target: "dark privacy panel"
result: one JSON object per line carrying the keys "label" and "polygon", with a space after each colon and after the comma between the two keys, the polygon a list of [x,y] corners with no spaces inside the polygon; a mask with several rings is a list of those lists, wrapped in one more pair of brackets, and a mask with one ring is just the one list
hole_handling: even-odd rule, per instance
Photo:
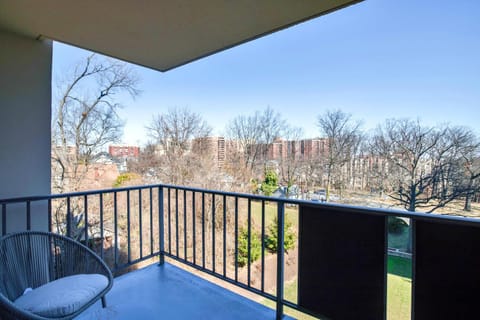
{"label": "dark privacy panel", "polygon": [[414,278],[414,304],[415,320],[432,319],[480,319],[480,228],[476,227],[448,224],[417,220],[415,224],[415,255]]}
{"label": "dark privacy panel", "polygon": [[335,320],[348,319],[385,319],[386,275],[386,267],[385,260],[386,248],[385,217],[362,214],[348,208],[318,208],[311,206],[301,205],[300,211],[298,305],[315,313]]}

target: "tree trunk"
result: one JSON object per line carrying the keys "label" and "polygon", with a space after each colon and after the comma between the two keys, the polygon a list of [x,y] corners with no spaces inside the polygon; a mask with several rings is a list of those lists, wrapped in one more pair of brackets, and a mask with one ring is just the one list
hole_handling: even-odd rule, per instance
{"label": "tree trunk", "polygon": [[415,212],[416,202],[416,188],[414,184],[413,183],[410,187],[410,198],[409,207],[408,211]]}
{"label": "tree trunk", "polygon": [[465,200],[464,211],[470,212],[471,210],[471,201],[472,201],[471,197],[472,197],[471,193],[467,193],[466,198],[465,196]]}
{"label": "tree trunk", "polygon": [[[416,200],[416,189],[415,185],[411,185],[410,188],[410,199],[409,210],[407,211],[415,212]],[[408,231],[408,237],[407,252],[412,253],[413,248],[413,244],[412,225],[412,219],[410,219],[410,221]]]}

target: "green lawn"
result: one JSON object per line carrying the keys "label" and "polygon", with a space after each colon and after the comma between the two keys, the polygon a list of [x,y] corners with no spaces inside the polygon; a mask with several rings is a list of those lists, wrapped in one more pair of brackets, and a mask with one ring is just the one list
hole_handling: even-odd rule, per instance
{"label": "green lawn", "polygon": [[410,319],[411,309],[411,293],[412,263],[411,259],[409,259],[393,256],[389,256],[388,260],[387,293],[387,319],[392,320],[399,320]]}
{"label": "green lawn", "polygon": [[388,273],[391,274],[406,278],[411,279],[412,275],[412,263],[411,259],[393,256],[389,256],[388,261]]}
{"label": "green lawn", "polygon": [[[270,223],[271,224],[274,219],[277,215],[277,205],[272,203],[265,203],[265,221],[266,229]],[[287,206],[285,210],[285,215],[287,220],[291,222],[296,231],[298,227],[298,206],[293,206],[289,207]],[[251,213],[253,219],[257,225],[261,225],[262,217],[262,209],[261,202],[257,201],[252,201],[252,206]]]}
{"label": "green lawn", "polygon": [[[286,284],[284,290],[284,295],[285,299],[296,304],[297,300],[297,288],[298,284],[296,279],[295,281]],[[296,319],[309,320],[313,320],[318,318],[316,318],[308,315],[288,307],[284,307],[284,313]],[[274,310],[276,307],[276,303],[268,299],[265,299],[261,302]]]}

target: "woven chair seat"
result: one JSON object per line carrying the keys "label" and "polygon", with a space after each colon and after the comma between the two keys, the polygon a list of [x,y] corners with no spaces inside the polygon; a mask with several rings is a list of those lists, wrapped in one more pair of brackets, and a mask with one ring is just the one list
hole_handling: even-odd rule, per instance
{"label": "woven chair seat", "polygon": [[52,233],[27,231],[8,235],[0,239],[0,309],[1,319],[51,319],[64,320],[74,318],[101,298],[105,307],[105,294],[111,289],[113,282],[113,277],[108,267],[94,252],[84,245],[69,238]]}

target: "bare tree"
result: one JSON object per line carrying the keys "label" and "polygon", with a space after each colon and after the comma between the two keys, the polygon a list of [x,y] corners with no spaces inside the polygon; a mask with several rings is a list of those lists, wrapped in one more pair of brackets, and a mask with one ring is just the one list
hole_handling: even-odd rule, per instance
{"label": "bare tree", "polygon": [[281,182],[287,185],[287,195],[290,191],[291,186],[295,184],[299,179],[301,175],[301,170],[302,162],[300,141],[303,136],[303,129],[296,127],[291,127],[286,130],[284,137],[286,141],[286,145],[287,149],[284,156],[280,157],[279,165]]}
{"label": "bare tree", "polygon": [[[343,174],[339,176],[340,186],[340,191],[342,191],[342,188],[348,188],[354,191],[357,186],[357,181],[361,180],[362,174],[362,162],[364,142],[364,137],[363,133],[359,130],[357,134],[352,137],[349,159]],[[360,189],[362,186],[360,184]]]}
{"label": "bare tree", "polygon": [[469,131],[459,128],[453,128],[446,126],[442,128],[423,126],[419,120],[415,121],[406,119],[398,120],[393,119],[388,121],[377,129],[373,145],[377,154],[383,156],[389,163],[388,175],[395,177],[394,191],[390,196],[409,211],[414,211],[419,208],[432,212],[437,209],[443,207],[447,204],[468,194],[469,187],[466,181],[464,156],[472,145],[472,137]]}
{"label": "bare tree", "polygon": [[301,162],[301,169],[300,178],[302,191],[305,192],[312,189],[317,183],[323,185],[322,180],[323,175],[324,171],[322,159],[308,158],[304,158]]}
{"label": "bare tree", "polygon": [[251,175],[254,171],[257,164],[263,164],[262,172],[264,171],[267,158],[267,151],[275,139],[281,137],[284,133],[287,127],[286,123],[279,113],[269,107],[262,112],[257,111],[252,115],[248,116],[240,115],[233,119],[226,127],[227,136],[233,140],[236,140],[239,144],[239,148],[241,153],[241,159],[243,168],[248,170]]}
{"label": "bare tree", "polygon": [[464,166],[467,177],[467,181],[468,185],[467,188],[468,192],[466,193],[465,198],[464,211],[471,211],[471,202],[473,197],[480,192],[480,159],[478,149],[473,157],[472,154],[466,154],[464,158]]}
{"label": "bare tree", "polygon": [[203,120],[199,114],[191,111],[187,108],[171,108],[165,113],[154,116],[150,124],[147,128],[151,137],[161,146],[166,153],[177,155],[183,155],[189,150],[192,139],[209,136],[212,128]]}
{"label": "bare tree", "polygon": [[[56,96],[57,100],[53,107],[52,126],[52,188],[54,192],[59,193],[77,191],[87,187],[85,180],[93,161],[103,152],[106,145],[116,141],[121,137],[123,130],[123,122],[116,112],[123,106],[119,101],[119,95],[124,94],[134,97],[140,93],[137,88],[138,80],[134,73],[126,64],[110,59],[102,59],[93,54],[76,65],[72,72],[65,72],[66,76],[57,83]],[[65,214],[66,208],[70,207],[69,215],[72,223],[72,236],[80,237],[85,227],[92,228],[98,219],[91,214],[88,227],[83,220],[83,200],[74,198],[67,207],[66,201],[56,202],[54,206],[54,222],[59,233],[64,233],[66,226]],[[95,208],[91,207],[89,211],[93,212]]]}
{"label": "bare tree", "polygon": [[323,114],[318,117],[317,125],[322,133],[328,140],[328,150],[326,156],[327,157],[325,166],[326,170],[327,178],[326,186],[327,190],[327,201],[329,198],[330,190],[333,178],[336,176],[336,182],[339,186],[343,185],[341,178],[341,171],[344,167],[352,158],[357,146],[361,139],[359,140],[361,123],[357,121],[353,121],[350,114],[345,113],[340,110],[336,110],[332,111],[328,110]]}
{"label": "bare tree", "polygon": [[464,211],[471,211],[471,197],[480,190],[480,142],[474,133],[469,128],[461,127],[449,127],[445,137],[452,146],[447,153],[443,162],[445,163],[443,167],[441,183],[439,183],[439,189],[441,199],[446,201],[449,197],[455,199],[464,196],[465,200]]}
{"label": "bare tree", "polygon": [[377,129],[377,134],[374,134],[369,140],[368,147],[368,151],[370,155],[368,170],[369,187],[373,190],[377,191],[382,197],[389,189],[389,187],[395,185],[396,181],[395,176],[395,171],[396,167],[389,165],[390,151],[390,147],[388,137],[381,133],[383,129]]}
{"label": "bare tree", "polygon": [[138,80],[135,74],[126,64],[110,59],[102,59],[93,54],[78,64],[65,80],[61,81],[57,86],[58,101],[53,107],[52,128],[52,164],[53,188],[54,192],[77,191],[81,186],[82,180],[88,170],[90,162],[99,155],[107,144],[118,141],[123,132],[123,122],[116,113],[123,105],[117,100],[120,94],[126,93],[132,97],[138,96],[139,92],[137,88]]}
{"label": "bare tree", "polygon": [[151,122],[147,127],[150,136],[158,146],[159,166],[155,168],[164,183],[184,184],[193,182],[193,174],[199,166],[207,162],[199,160],[204,157],[210,156],[208,140],[206,138],[210,135],[211,127],[203,120],[199,114],[193,112],[186,108],[172,108],[165,113],[154,116]]}
{"label": "bare tree", "polygon": [[415,211],[416,207],[422,204],[418,200],[418,196],[424,193],[425,189],[432,180],[429,167],[431,165],[430,158],[430,154],[438,142],[441,136],[440,133],[431,128],[421,126],[420,121],[412,121],[407,119],[399,120],[392,119],[386,121],[384,125],[377,128],[375,140],[378,144],[376,147],[378,152],[389,161],[390,165],[398,170],[388,172],[395,175],[395,193],[389,195],[401,204],[409,211]]}
{"label": "bare tree", "polygon": [[127,163],[128,169],[130,171],[138,174],[144,178],[153,182],[159,181],[159,177],[155,168],[159,167],[160,165],[159,159],[157,155],[157,150],[156,145],[152,143],[148,143],[147,145],[140,150],[139,155],[137,159],[129,159]]}

